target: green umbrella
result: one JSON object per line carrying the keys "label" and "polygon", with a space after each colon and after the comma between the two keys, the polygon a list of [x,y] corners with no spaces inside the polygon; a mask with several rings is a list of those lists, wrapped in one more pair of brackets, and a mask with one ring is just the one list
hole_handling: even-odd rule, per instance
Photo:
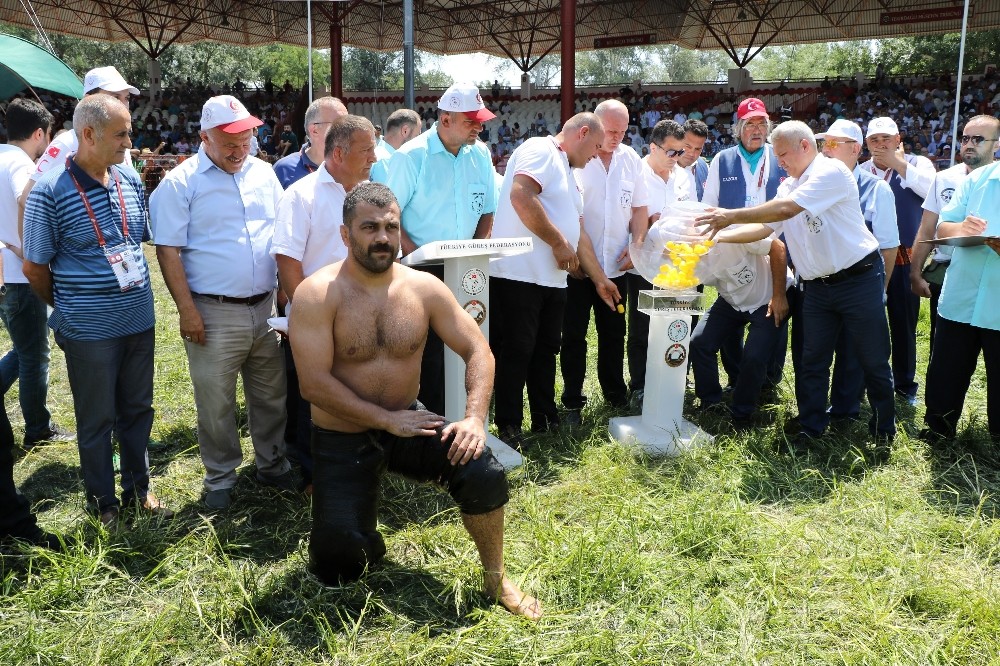
{"label": "green umbrella", "polygon": [[83,95],[82,82],[70,68],[63,61],[31,42],[14,36],[0,33],[0,99],[7,99],[28,88],[38,88],[81,99]]}

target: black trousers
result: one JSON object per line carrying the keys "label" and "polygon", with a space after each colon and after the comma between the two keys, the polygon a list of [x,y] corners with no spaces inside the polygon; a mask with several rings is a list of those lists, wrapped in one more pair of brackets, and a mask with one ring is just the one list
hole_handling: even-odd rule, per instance
{"label": "black trousers", "polygon": [[928,429],[947,438],[954,438],[963,409],[965,397],[975,371],[980,352],[983,354],[987,380],[987,418],[990,435],[995,440],[1000,441],[1000,331],[982,328],[938,317],[936,338],[927,372],[925,389],[926,409],[924,420]]}
{"label": "black trousers", "polygon": [[520,432],[523,422],[523,391],[527,387],[532,430],[540,432],[559,423],[555,395],[556,357],[560,351],[562,326],[567,296],[565,288],[546,287],[527,282],[490,277],[490,289],[493,317],[490,328],[490,345],[496,360],[495,399],[495,423],[501,431],[511,429]]}
{"label": "black trousers", "polygon": [[[579,410],[586,404],[587,398],[582,392],[587,368],[587,336],[592,309],[597,333],[597,375],[605,402],[614,406],[624,406],[627,401],[627,390],[623,377],[625,349],[626,323],[625,315],[609,308],[600,297],[591,279],[568,277],[567,298],[563,321],[560,363],[564,386],[561,403],[568,409]],[[625,295],[627,291],[627,276],[623,275],[612,279],[620,294]]]}
{"label": "black trousers", "polygon": [[13,454],[14,438],[11,425],[1,399],[0,401],[0,537],[9,536],[31,540],[38,537],[40,532],[34,516],[30,511],[30,503],[16,489],[13,478],[14,458]]}

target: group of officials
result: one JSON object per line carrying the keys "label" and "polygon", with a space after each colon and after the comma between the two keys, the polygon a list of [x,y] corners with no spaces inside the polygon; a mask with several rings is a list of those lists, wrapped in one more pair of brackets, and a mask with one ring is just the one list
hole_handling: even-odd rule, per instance
{"label": "group of officials", "polygon": [[[273,166],[249,156],[252,132],[260,124],[234,96],[214,96],[203,105],[200,152],[168,173],[146,203],[141,182],[127,163],[131,122],[125,99],[136,92],[113,68],[100,68],[73,116],[72,148],[47,147],[52,116],[26,101],[25,126],[10,130],[22,173],[43,153],[52,167],[10,193],[23,204],[23,235],[5,233],[3,259],[23,258],[23,275],[37,297],[54,308],[49,324],[67,360],[87,502],[104,525],[113,525],[124,505],[164,517],[172,514],[150,491],[147,445],[152,422],[153,300],[142,242],[150,239],[177,311],[194,390],[207,507],[222,511],[231,505],[242,455],[237,427],[236,381],[243,380],[258,482],[283,489],[314,491],[310,567],[325,582],[354,577],[381,559],[386,549],[376,527],[379,480],[386,469],[440,484],[453,496],[482,559],[486,593],[512,611],[537,618],[541,606],[505,577],[502,556],[506,478],[484,441],[491,394],[498,434],[516,447],[527,444],[523,421],[525,387],[533,433],[578,421],[585,403],[586,333],[592,311],[597,329],[598,382],[605,402],[622,407],[643,394],[648,319],[636,310],[638,291],[652,287],[633,268],[627,248],[681,200],[702,201],[712,206],[696,220],[720,242],[704,259],[700,275],[720,296],[692,334],[691,357],[700,407],[727,413],[735,427],[752,427],[763,387],[781,380],[789,318],[801,434],[790,443],[795,451],[809,448],[834,418],[857,419],[864,389],[873,413],[869,426],[876,456],[884,456],[895,433],[895,399],[916,402],[916,295],[936,295],[937,321],[926,390],[928,439],[952,438],[980,349],[985,353],[988,378],[997,377],[999,322],[987,296],[1000,279],[1000,245],[992,240],[935,252],[930,265],[921,239],[996,235],[997,177],[989,164],[1000,121],[976,116],[963,129],[963,165],[937,175],[928,161],[903,154],[893,120],[876,118],[866,130],[841,119],[819,136],[795,120],[773,127],[763,102],[749,97],[737,109],[736,144],[707,164],[699,157],[709,131],[700,120],[657,122],[645,159],[621,143],[629,124],[626,106],[612,99],[567,120],[555,136],[529,138],[513,152],[501,184],[478,134],[492,116],[474,85],[456,83],[440,97],[437,121],[424,133],[414,111],[394,111],[379,142],[371,123],[329,96],[312,102],[304,117],[308,143]],[[534,250],[491,263],[492,339],[488,343],[442,282],[440,271],[407,269],[396,260],[433,241],[531,236]],[[466,361],[467,408],[463,421],[443,420],[443,346],[448,345]],[[39,542],[45,537],[25,509],[8,533]],[[282,341],[267,324],[277,307],[289,315],[289,338]],[[1000,410],[994,386],[987,407],[991,436],[1000,438]],[[112,435],[121,447],[121,497],[115,488]],[[717,369],[719,352],[732,389],[728,406]],[[562,360],[562,410],[555,403],[557,356]],[[857,164],[863,141],[873,158]],[[16,497],[11,478],[3,490]]]}

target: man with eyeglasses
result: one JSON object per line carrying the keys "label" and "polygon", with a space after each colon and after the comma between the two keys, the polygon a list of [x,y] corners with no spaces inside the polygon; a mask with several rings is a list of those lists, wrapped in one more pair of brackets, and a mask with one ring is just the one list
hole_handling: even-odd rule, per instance
{"label": "man with eyeglasses", "polygon": [[[996,238],[1000,233],[1000,163],[995,163],[975,170],[962,181],[940,213],[937,235],[941,238],[960,236],[988,236],[983,244],[955,248],[943,285],[939,305],[936,339],[927,373],[925,428],[919,436],[932,443],[954,439],[966,396],[981,352],[984,359],[987,383],[987,417],[989,432],[994,443],[1000,442],[1000,310],[997,306],[997,293],[1000,288],[1000,242]],[[983,136],[981,144],[995,145],[1000,131],[1000,122],[990,117],[992,124],[973,133],[967,123],[963,143],[968,146],[970,136]]]}
{"label": "man with eyeglasses", "polygon": [[[919,241],[934,239],[941,209],[950,202],[951,198],[958,186],[972,171],[992,163],[994,159],[993,152],[997,146],[996,131],[997,120],[991,116],[976,116],[966,123],[961,140],[961,162],[938,173],[923,205],[923,217],[914,243],[910,274],[911,290],[918,296],[930,299],[931,312],[930,327],[930,349],[932,354],[934,348],[939,300],[944,278],[953,253],[953,248],[946,245],[933,246]],[[928,255],[932,255],[932,260],[926,266]]]}
{"label": "man with eyeglasses", "polygon": [[338,118],[349,114],[346,106],[338,98],[327,96],[313,101],[306,110],[304,121],[304,127],[308,142],[299,150],[278,160],[273,167],[282,187],[286,189],[293,183],[307,175],[316,171],[318,167],[324,160],[324,139],[331,124]]}
{"label": "man with eyeglasses", "polygon": [[[822,152],[824,156],[840,160],[852,171],[858,184],[861,208],[866,225],[878,241],[885,267],[894,265],[899,241],[894,195],[886,182],[858,166],[858,160],[862,147],[862,131],[858,124],[838,118],[825,133],[816,135],[822,142]],[[864,373],[857,353],[854,344],[864,344],[864,341],[852,341],[845,331],[841,331],[837,343],[830,395],[830,417],[832,423],[839,425],[858,419],[864,387]],[[793,368],[800,368],[802,348],[800,326],[793,331],[792,348]],[[887,270],[883,290],[888,288],[890,274]]]}
{"label": "man with eyeglasses", "polygon": [[[573,174],[583,194],[583,226],[592,242],[594,252],[604,272],[623,296],[627,290],[627,270],[633,268],[628,252],[629,238],[644,235],[647,228],[647,197],[642,162],[635,151],[622,143],[629,123],[629,109],[619,100],[605,100],[597,106],[595,112],[604,127],[604,137],[598,149],[597,157]],[[562,418],[563,423],[573,426],[581,422],[581,411],[588,401],[583,390],[587,367],[587,334],[592,310],[597,333],[597,374],[605,404],[620,408],[627,404],[627,390],[623,375],[626,331],[626,317],[605,304],[594,282],[580,270],[569,273],[563,322],[560,364],[564,387],[561,400],[567,411]]]}
{"label": "man with eyeglasses", "polygon": [[896,122],[888,117],[878,117],[869,122],[865,141],[872,157],[861,168],[888,182],[895,197],[900,246],[894,266],[887,266],[886,270],[891,273],[887,295],[887,307],[892,345],[892,365],[894,388],[898,396],[912,406],[916,404],[918,385],[915,380],[916,362],[916,327],[920,308],[919,298],[910,289],[910,260],[915,237],[920,224],[923,200],[930,190],[936,171],[932,162],[926,157],[906,154]]}

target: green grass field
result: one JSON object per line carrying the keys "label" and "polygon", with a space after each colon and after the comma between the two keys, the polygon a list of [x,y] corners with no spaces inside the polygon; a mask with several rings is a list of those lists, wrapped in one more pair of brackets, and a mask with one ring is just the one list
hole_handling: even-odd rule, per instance
{"label": "green grass field", "polygon": [[[251,465],[243,466],[232,512],[211,517],[199,506],[202,470],[197,448],[193,399],[172,303],[154,266],[158,323],[154,441],[150,446],[154,491],[180,514],[168,523],[143,518],[108,533],[85,513],[75,445],[42,445],[22,456],[14,474],[45,528],[67,535],[67,554],[28,549],[2,560],[0,611],[0,664],[120,665],[133,664],[747,664],[1000,664],[1000,529],[996,520],[1000,457],[991,447],[984,423],[985,384],[981,368],[967,400],[967,426],[959,443],[939,453],[901,432],[888,464],[870,466],[859,452],[865,428],[831,437],[826,452],[795,458],[775,452],[784,421],[795,413],[788,375],[780,404],[768,408],[774,424],[747,435],[730,435],[718,421],[701,424],[719,435],[713,444],[672,459],[647,459],[609,440],[605,424],[611,413],[596,398],[584,413],[584,428],[538,440],[523,467],[513,472],[507,527],[507,565],[511,576],[543,601],[547,615],[536,625],[510,615],[480,596],[478,559],[446,494],[394,480],[385,485],[381,523],[389,548],[387,566],[353,585],[326,589],[305,571],[310,520],[308,500],[257,486]],[[72,405],[60,351],[54,350],[50,401],[59,424],[73,427]],[[922,413],[902,410],[900,423],[913,433]],[[12,389],[5,403],[18,432],[20,412]],[[926,320],[920,339],[926,355]]]}

